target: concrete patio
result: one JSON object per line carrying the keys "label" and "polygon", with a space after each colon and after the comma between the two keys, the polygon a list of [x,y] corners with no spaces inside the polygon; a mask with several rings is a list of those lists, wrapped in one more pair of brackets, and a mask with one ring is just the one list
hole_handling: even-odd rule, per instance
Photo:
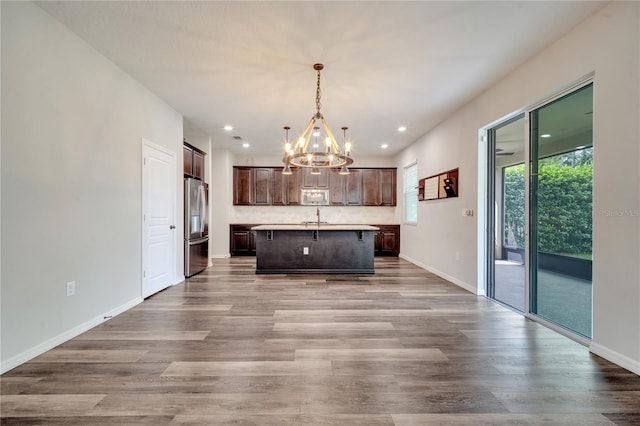
{"label": "concrete patio", "polygon": [[[538,270],[538,315],[544,319],[563,326],[585,336],[590,337],[592,324],[591,313],[592,309],[592,283],[589,281],[554,272]],[[525,272],[524,265],[518,262],[498,260],[495,265],[495,299],[516,309],[524,312],[524,300]]]}

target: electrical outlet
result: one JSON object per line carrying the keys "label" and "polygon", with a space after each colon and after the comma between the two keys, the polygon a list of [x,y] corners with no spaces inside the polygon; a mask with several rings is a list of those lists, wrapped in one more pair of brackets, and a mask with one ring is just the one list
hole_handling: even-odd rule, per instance
{"label": "electrical outlet", "polygon": [[303,247],[303,255],[309,255],[309,247]]}
{"label": "electrical outlet", "polygon": [[456,262],[457,261],[461,260],[460,259],[460,252],[456,252],[455,255]]}
{"label": "electrical outlet", "polygon": [[66,287],[66,292],[68,297],[75,295],[75,285],[76,285],[75,281],[70,281],[72,282],[67,282]]}

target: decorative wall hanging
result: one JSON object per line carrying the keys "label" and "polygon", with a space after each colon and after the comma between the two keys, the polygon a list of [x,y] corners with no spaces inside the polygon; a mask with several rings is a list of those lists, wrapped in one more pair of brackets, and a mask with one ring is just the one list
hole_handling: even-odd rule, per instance
{"label": "decorative wall hanging", "polygon": [[425,178],[419,180],[418,191],[418,200],[421,201],[438,199],[458,197],[458,168]]}

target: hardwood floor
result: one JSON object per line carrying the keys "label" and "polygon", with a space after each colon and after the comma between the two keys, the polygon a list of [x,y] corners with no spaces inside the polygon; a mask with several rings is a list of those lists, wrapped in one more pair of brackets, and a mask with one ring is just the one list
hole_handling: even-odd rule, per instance
{"label": "hardwood floor", "polygon": [[576,425],[640,425],[640,377],[589,353],[584,347],[482,297],[475,296],[407,262],[394,258],[376,258],[376,276],[336,276],[255,275],[255,258],[216,260],[213,267],[181,284],[153,296],[140,305],[1,376],[1,413],[3,425],[125,425],[129,424],[178,425],[480,425],[523,424]]}

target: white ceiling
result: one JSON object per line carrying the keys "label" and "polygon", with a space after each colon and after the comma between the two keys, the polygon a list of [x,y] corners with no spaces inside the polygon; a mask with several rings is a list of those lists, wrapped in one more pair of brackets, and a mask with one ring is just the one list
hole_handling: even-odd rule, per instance
{"label": "white ceiling", "polygon": [[[581,146],[590,146],[592,142],[593,116],[593,93],[592,86],[586,86],[581,89],[560,97],[534,110],[538,113],[537,135],[533,135],[541,155],[561,152]],[[495,129],[496,147],[501,156],[505,156],[520,153],[514,160],[523,161],[526,144],[525,134],[528,130],[525,126],[523,113],[519,118],[504,124],[498,124]],[[547,136],[538,137],[546,134]]]}
{"label": "white ceiling", "polygon": [[[605,2],[577,1],[511,1],[337,2],[329,1],[277,2],[220,1],[198,2],[114,2],[57,1],[36,3],[185,116],[185,136],[208,133],[216,147],[226,147],[238,153],[245,152],[233,135],[251,144],[251,155],[279,154],[284,136],[282,126],[290,125],[292,140],[314,114],[316,75],[311,66],[318,61],[326,66],[322,74],[322,112],[337,137],[342,126],[349,126],[349,135],[354,144],[353,155],[393,155],[431,129],[450,114],[604,5]],[[235,126],[231,133],[221,129],[226,123]],[[395,129],[402,124],[409,129],[402,134]],[[380,149],[382,142],[390,145],[386,152]]]}

